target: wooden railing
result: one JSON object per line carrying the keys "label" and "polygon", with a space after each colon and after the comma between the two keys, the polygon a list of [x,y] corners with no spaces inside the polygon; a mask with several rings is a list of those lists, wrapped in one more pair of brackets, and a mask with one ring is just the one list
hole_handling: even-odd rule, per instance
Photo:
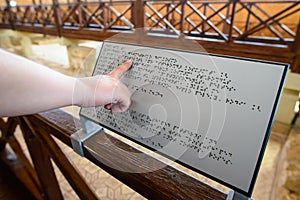
{"label": "wooden railing", "polygon": [[0,28],[9,28],[17,30],[83,39],[103,40],[117,33],[124,32],[129,33],[140,27],[162,36],[178,36],[196,40],[210,52],[278,61],[291,63],[293,71],[300,72],[299,62],[300,46],[300,30],[299,26],[300,8],[300,0],[294,0],[215,0],[193,1],[182,0],[162,1],[139,0],[133,1],[126,0],[110,1],[60,3],[56,0],[51,4],[18,5],[14,7],[8,5],[0,7]]}
{"label": "wooden railing", "polygon": [[[294,14],[298,16],[297,20],[299,19],[300,1],[252,1],[232,0],[234,1],[207,1],[195,2],[187,1],[168,3],[159,3],[161,2],[152,3],[146,2],[146,16],[147,26],[151,29],[157,28],[165,30],[168,29],[173,32],[178,34],[179,32],[189,36],[208,38],[212,38],[226,42],[236,42],[241,41],[256,42],[260,42],[268,44],[280,44],[288,46],[295,40],[298,21],[284,21],[286,19]],[[269,8],[273,6],[282,6],[275,12]],[[264,36],[259,32],[261,31],[269,36]]]}
{"label": "wooden railing", "polygon": [[[36,199],[40,199],[59,200],[63,199],[53,168],[51,160],[53,160],[72,187],[80,199],[94,200],[98,197],[91,191],[79,173],[75,170],[70,161],[63,153],[51,136],[54,136],[71,147],[71,141],[70,136],[79,129],[80,122],[72,116],[60,110],[54,110],[43,113],[34,115],[9,118],[6,121],[0,118],[0,159],[12,168],[18,177],[28,188],[32,193]],[[171,166],[166,165],[164,162],[154,158],[149,155],[102,131],[92,138],[87,140],[83,146],[84,154],[86,158],[93,162],[104,170],[148,199],[189,199],[222,200],[226,199],[227,194]],[[30,163],[14,135],[15,130],[17,126],[20,126],[31,157],[32,163]],[[117,170],[118,169],[128,169],[136,171],[140,170],[143,166],[146,170],[153,166],[154,171],[145,173],[134,173]],[[10,146],[14,154],[7,150],[6,146]],[[106,141],[110,140],[114,145]],[[106,165],[110,163],[113,165]]]}

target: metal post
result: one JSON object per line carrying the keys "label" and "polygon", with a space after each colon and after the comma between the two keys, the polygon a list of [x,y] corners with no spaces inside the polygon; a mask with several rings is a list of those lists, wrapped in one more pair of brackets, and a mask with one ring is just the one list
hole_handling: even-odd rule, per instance
{"label": "metal post", "polygon": [[246,196],[242,194],[235,191],[231,190],[228,195],[226,199],[227,200],[254,200],[253,198],[249,197]]}

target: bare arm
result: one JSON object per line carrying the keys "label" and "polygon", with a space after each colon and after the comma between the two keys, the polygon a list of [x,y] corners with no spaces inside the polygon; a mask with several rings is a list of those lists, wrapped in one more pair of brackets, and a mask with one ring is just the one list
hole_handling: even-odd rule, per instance
{"label": "bare arm", "polygon": [[109,74],[100,76],[83,78],[76,78],[67,76],[36,63],[21,57],[4,51],[0,49],[0,117],[30,114],[74,104],[75,105],[87,107],[92,106],[104,106],[114,112],[119,112],[124,111],[130,106],[130,93],[128,89],[119,79],[130,67],[132,63],[131,61],[124,63]]}

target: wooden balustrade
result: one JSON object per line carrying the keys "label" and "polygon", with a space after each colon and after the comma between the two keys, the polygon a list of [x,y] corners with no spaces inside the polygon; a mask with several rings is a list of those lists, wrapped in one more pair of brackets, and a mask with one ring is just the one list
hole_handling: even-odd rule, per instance
{"label": "wooden balustrade", "polygon": [[[72,116],[60,110],[53,110],[44,113],[33,115],[10,118],[6,121],[0,118],[0,158],[15,171],[16,174],[24,183],[37,199],[63,199],[50,159],[54,161],[75,191],[81,199],[98,199],[84,181],[81,176],[72,166],[71,162],[62,152],[51,136],[54,136],[71,147],[71,141],[70,136],[79,129],[80,122]],[[86,141],[83,147],[86,158],[93,162],[104,170],[148,199],[194,199],[217,200],[225,200],[227,195],[223,192],[171,166],[166,165],[165,163],[129,145],[123,141],[112,136],[102,131],[91,139]],[[32,159],[32,165],[24,154],[18,142],[14,136],[14,132],[17,126],[20,126]],[[154,171],[143,173],[134,173],[116,169],[130,169],[136,171],[140,170],[143,166],[146,170],[153,166]],[[13,155],[4,148],[8,144],[17,156],[12,160]],[[107,165],[107,163],[113,163],[117,168]],[[138,153],[139,157],[130,153],[132,152]],[[114,145],[110,143],[104,142],[109,139]]]}
{"label": "wooden balustrade", "polygon": [[300,12],[300,0],[279,0],[275,1],[265,0],[216,0],[194,1],[180,0],[158,1],[141,0],[131,1],[127,0],[94,2],[80,1],[75,1],[71,3],[59,3],[58,0],[53,0],[53,4],[41,4],[9,6],[0,6],[0,28],[10,28],[16,30],[82,39],[103,40],[117,33],[132,32],[138,27],[167,37],[171,35],[196,40],[206,48],[208,52],[225,54],[270,60],[292,63],[292,71],[300,72],[299,60],[299,45],[294,44],[300,39],[298,27]]}

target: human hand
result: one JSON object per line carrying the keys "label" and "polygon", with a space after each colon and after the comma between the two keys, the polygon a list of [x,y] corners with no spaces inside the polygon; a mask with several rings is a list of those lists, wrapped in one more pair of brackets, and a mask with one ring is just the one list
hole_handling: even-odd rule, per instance
{"label": "human hand", "polygon": [[129,60],[128,61],[119,66],[112,71],[106,75],[100,75],[92,77],[83,78],[79,78],[76,84],[74,94],[74,103],[80,106],[85,107],[103,106],[107,109],[111,110],[113,112],[122,112],[127,110],[131,102],[130,98],[131,94],[127,87],[119,80],[125,72],[131,67],[133,61]]}

